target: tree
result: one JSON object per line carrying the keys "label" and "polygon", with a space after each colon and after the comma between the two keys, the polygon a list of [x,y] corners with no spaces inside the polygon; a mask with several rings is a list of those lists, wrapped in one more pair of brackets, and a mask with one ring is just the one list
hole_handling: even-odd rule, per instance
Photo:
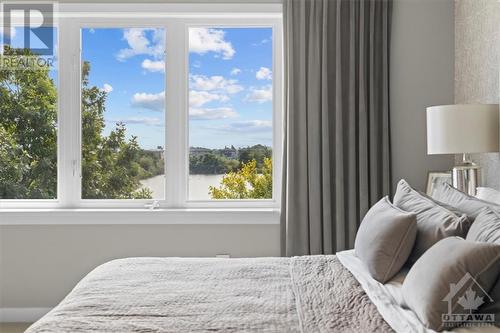
{"label": "tree", "polygon": [[[57,132],[56,126],[57,116],[57,95],[54,83],[50,77],[48,68],[17,68],[13,70],[5,69],[0,70],[0,198],[19,199],[46,199],[57,198]],[[29,50],[15,50],[5,45],[3,56],[33,56]]]}
{"label": "tree", "polygon": [[224,175],[218,188],[211,186],[209,188],[209,192],[212,199],[268,199],[272,198],[272,158],[263,158],[262,174],[259,174],[257,168],[257,161],[253,160],[243,164],[240,170]]}
{"label": "tree", "polygon": [[108,136],[104,136],[105,123],[104,116],[106,109],[106,104],[107,93],[95,86],[89,85],[90,62],[84,62],[82,69],[82,197],[86,199],[128,199],[151,198],[153,193],[148,189],[139,189],[141,176],[149,174],[141,165],[139,160],[144,156],[135,136],[126,141],[126,129],[124,123],[118,123]]}
{"label": "tree", "polygon": [[257,168],[260,172],[264,163],[264,158],[272,158],[272,152],[271,148],[263,145],[258,144],[253,146],[240,149],[238,158],[241,164],[247,163],[253,160],[257,161]]}
{"label": "tree", "polygon": [[[49,74],[49,68],[28,68],[0,69],[0,198],[13,199],[51,199],[57,197],[57,89]],[[90,63],[84,62],[82,70],[82,198],[91,199],[152,198],[151,190],[140,188],[140,180],[163,172],[163,162],[159,156],[145,151],[139,147],[136,137],[126,140],[126,129],[124,123],[118,123],[108,136],[103,135],[105,124],[104,116],[107,93],[89,83]],[[2,56],[37,57],[28,50],[15,50],[5,46]]]}

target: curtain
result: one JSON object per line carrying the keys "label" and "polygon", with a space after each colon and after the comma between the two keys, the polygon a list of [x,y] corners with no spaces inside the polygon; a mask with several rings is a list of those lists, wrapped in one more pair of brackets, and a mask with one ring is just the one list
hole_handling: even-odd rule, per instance
{"label": "curtain", "polygon": [[383,196],[391,193],[391,183],[389,109],[389,54],[391,11],[392,5],[390,0],[284,0],[285,68],[285,115],[281,228],[281,245],[282,255],[329,254],[353,247],[356,233],[361,220],[368,209]]}

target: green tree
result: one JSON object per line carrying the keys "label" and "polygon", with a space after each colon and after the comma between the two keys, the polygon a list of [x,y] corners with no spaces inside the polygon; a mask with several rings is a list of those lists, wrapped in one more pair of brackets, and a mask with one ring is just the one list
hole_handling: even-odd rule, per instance
{"label": "green tree", "polygon": [[252,160],[242,165],[241,169],[235,172],[230,172],[224,175],[218,188],[211,186],[209,188],[209,192],[212,199],[268,199],[272,198],[272,158],[263,158],[262,174],[258,173],[256,160]]}
{"label": "green tree", "polygon": [[[49,68],[43,69],[18,68],[14,70],[5,68],[0,71],[0,198],[17,199],[48,199],[57,197],[57,132],[56,128],[57,114],[57,94],[54,83],[49,76]],[[16,50],[4,45],[4,53],[0,57],[11,56],[33,56],[29,50]]]}
{"label": "green tree", "polygon": [[264,158],[272,158],[272,152],[271,148],[263,145],[258,144],[253,146],[239,149],[238,160],[243,164],[255,160],[257,164],[258,171],[262,171],[264,164]]}
{"label": "green tree", "polygon": [[105,124],[104,113],[105,115],[107,93],[95,86],[89,86],[90,62],[84,62],[82,69],[82,197],[86,199],[128,199],[151,198],[153,193],[147,189],[140,189],[140,177],[148,174],[140,164],[140,158],[144,156],[135,136],[128,140],[126,138],[126,129],[124,123],[118,123],[108,136],[103,135]]}
{"label": "green tree", "polygon": [[[6,68],[0,69],[0,199],[49,199],[57,197],[57,89],[49,74],[49,68],[19,68],[14,70]],[[147,189],[140,189],[140,180],[163,172],[163,162],[158,155],[140,148],[136,137],[126,140],[126,126],[119,122],[107,137],[103,135],[105,124],[104,116],[107,94],[89,83],[90,63],[84,62],[82,70],[82,197],[92,199],[151,198],[151,192]],[[36,57],[28,50],[15,50],[5,46],[3,56]]]}

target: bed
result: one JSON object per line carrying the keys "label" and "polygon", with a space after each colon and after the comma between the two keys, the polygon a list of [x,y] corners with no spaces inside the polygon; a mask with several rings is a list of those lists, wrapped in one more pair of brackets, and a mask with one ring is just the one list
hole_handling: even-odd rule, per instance
{"label": "bed", "polygon": [[345,251],[333,256],[308,256],[288,258],[253,258],[239,259],[197,258],[130,258],[111,261],[97,268],[86,276],[60,304],[28,329],[26,333],[101,332],[120,333],[131,332],[299,332],[428,332],[410,311],[402,309],[398,304],[397,293],[400,274],[391,283],[383,285],[372,279],[352,251]]}

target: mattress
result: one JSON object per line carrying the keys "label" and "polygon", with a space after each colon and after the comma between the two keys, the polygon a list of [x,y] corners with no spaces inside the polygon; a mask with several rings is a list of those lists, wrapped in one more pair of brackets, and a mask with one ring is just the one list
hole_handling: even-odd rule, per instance
{"label": "mattress", "polygon": [[100,332],[116,333],[135,332],[357,332],[392,332],[391,328],[385,321],[353,275],[342,265],[336,256],[305,256],[290,258],[205,259],[195,258],[130,258],[111,261],[97,268],[82,279],[64,300],[44,317],[29,328],[27,333]]}

